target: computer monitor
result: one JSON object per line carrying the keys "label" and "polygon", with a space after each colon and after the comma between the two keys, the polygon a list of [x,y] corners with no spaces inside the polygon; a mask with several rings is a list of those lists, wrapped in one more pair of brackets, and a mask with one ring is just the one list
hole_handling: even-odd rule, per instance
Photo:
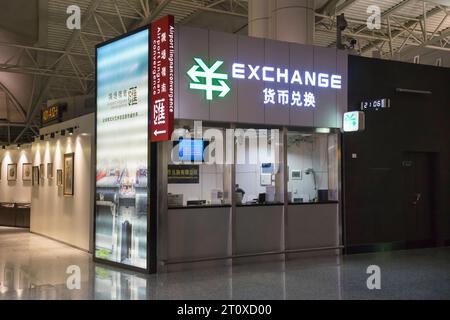
{"label": "computer monitor", "polygon": [[262,163],[261,166],[261,173],[264,174],[273,174],[274,168],[273,163]]}
{"label": "computer monitor", "polygon": [[181,139],[178,141],[174,142],[174,146],[178,145],[178,160],[184,162],[204,162],[204,152],[206,147],[208,143],[202,139]]}

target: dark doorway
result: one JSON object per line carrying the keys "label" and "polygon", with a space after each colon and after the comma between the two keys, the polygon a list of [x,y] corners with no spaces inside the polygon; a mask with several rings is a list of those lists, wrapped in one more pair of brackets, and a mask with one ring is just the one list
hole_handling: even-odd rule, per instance
{"label": "dark doorway", "polygon": [[433,153],[423,152],[405,152],[402,164],[404,181],[403,196],[405,224],[405,234],[408,247],[426,247],[435,245],[435,219],[434,204],[435,200],[434,187],[434,178],[435,172],[434,161],[435,157]]}

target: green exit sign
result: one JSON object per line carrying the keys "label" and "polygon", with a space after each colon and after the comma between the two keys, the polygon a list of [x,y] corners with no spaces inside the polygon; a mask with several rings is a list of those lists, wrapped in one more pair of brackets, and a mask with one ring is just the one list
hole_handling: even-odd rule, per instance
{"label": "green exit sign", "polygon": [[352,132],[363,131],[365,128],[365,116],[364,112],[360,111],[355,111],[351,112],[348,112],[344,113],[343,120],[343,131],[346,132]]}

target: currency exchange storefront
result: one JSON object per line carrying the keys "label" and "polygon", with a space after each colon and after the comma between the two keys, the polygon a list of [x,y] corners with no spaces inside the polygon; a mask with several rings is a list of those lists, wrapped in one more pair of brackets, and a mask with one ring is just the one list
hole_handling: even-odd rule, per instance
{"label": "currency exchange storefront", "polygon": [[150,26],[97,47],[97,99],[95,241],[95,256],[97,260],[154,272],[194,265],[241,262],[250,259],[283,259],[310,251],[336,254],[341,247],[341,198],[340,131],[343,113],[347,110],[347,54],[335,49],[301,45],[173,25],[173,20],[167,17]]}

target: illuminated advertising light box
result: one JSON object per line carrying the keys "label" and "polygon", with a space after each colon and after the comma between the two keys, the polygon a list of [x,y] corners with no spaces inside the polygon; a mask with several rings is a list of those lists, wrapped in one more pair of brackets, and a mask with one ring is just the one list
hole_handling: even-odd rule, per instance
{"label": "illuminated advertising light box", "polygon": [[96,191],[95,214],[95,258],[143,269],[148,269],[148,244],[147,233],[149,193],[148,179],[149,173],[148,163],[149,93],[149,29],[144,29],[134,33],[97,47],[96,73],[97,88],[96,139]]}
{"label": "illuminated advertising light box", "polygon": [[360,111],[354,111],[352,112],[348,112],[344,113],[343,120],[343,131],[346,132],[353,132],[364,131],[365,129],[365,116],[364,112]]}
{"label": "illuminated advertising light box", "polygon": [[176,55],[175,66],[176,80],[175,118],[187,120],[196,120],[241,123],[246,124],[250,123],[320,128],[342,128],[342,117],[348,106],[347,99],[348,86],[347,82],[348,64],[348,53],[334,48],[326,48],[232,34],[183,26],[178,26],[176,32]]}

